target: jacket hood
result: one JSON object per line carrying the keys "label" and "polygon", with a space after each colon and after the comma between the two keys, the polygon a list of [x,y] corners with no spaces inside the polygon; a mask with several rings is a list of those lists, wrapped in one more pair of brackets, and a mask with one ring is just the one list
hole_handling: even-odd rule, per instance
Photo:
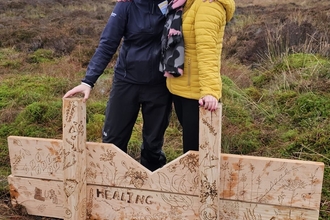
{"label": "jacket hood", "polygon": [[235,10],[235,1],[233,0],[215,0],[221,3],[225,9],[226,11],[226,18],[227,22],[230,21],[233,17]]}
{"label": "jacket hood", "polygon": [[[233,17],[235,10],[235,1],[233,0],[214,0],[212,1],[216,1],[223,5],[223,6],[226,11],[226,20],[227,22],[231,20]],[[194,2],[195,1],[203,1],[201,0],[187,0],[184,9],[184,11],[188,10]]]}

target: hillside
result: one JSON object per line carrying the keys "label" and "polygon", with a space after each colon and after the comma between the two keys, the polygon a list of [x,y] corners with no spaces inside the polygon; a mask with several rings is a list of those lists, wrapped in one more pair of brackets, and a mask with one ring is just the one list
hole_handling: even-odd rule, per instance
{"label": "hillside", "polygon": [[[330,219],[330,82],[330,0],[300,1],[302,2],[278,0],[238,0],[234,18],[227,26],[225,34],[222,67],[224,109],[222,135],[222,151],[228,153],[317,161],[325,163],[324,187],[320,207],[320,219],[326,220]],[[0,2],[0,201],[0,219],[34,219],[38,217],[26,215],[23,207],[13,208],[9,202],[8,187],[6,179],[10,172],[7,144],[7,136],[13,135],[54,138],[61,138],[61,98],[66,91],[76,85],[83,76],[87,65],[97,45],[100,34],[115,4],[104,0],[14,0]],[[103,114],[111,81],[113,63],[112,61],[95,87],[91,98],[88,102],[88,141],[100,141],[100,131],[104,119]],[[181,130],[174,115],[167,131],[164,149],[170,160],[181,155]],[[135,128],[129,147],[129,153],[138,160],[141,129],[140,119]]]}

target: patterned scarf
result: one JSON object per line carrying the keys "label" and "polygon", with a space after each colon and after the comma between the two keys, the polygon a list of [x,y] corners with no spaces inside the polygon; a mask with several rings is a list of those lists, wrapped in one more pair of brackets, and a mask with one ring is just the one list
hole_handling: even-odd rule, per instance
{"label": "patterned scarf", "polygon": [[167,8],[166,17],[166,22],[164,27],[163,34],[161,40],[161,56],[162,54],[160,65],[160,71],[164,72],[164,77],[178,77],[183,74],[184,62],[184,43],[182,31],[182,18],[183,8],[186,0],[171,0],[168,4]]}

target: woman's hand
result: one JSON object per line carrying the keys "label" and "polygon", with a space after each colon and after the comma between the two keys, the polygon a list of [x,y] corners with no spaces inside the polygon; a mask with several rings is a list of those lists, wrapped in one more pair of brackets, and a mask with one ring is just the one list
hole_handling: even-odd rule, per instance
{"label": "woman's hand", "polygon": [[85,84],[81,84],[77,86],[67,92],[63,97],[64,98],[66,98],[74,95],[78,93],[80,93],[84,94],[83,102],[86,102],[89,97],[90,93],[92,89],[91,87]]}
{"label": "woman's hand", "polygon": [[214,97],[210,95],[205,95],[207,96],[202,97],[199,101],[200,106],[202,106],[206,109],[210,111],[215,111],[217,109],[218,105],[218,100]]}

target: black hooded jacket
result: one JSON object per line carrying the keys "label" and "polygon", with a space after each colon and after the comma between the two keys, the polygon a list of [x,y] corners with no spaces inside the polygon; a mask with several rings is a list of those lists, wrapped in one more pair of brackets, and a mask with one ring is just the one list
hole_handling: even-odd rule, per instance
{"label": "black hooded jacket", "polygon": [[164,82],[165,78],[159,70],[159,66],[161,54],[161,37],[165,21],[165,17],[158,6],[164,0],[136,0],[132,1],[118,1],[102,33],[98,47],[87,68],[85,77],[82,81],[93,87],[95,83],[113,57],[122,40],[122,45],[120,49],[118,58],[114,70],[116,79],[136,84],[156,84]]}

